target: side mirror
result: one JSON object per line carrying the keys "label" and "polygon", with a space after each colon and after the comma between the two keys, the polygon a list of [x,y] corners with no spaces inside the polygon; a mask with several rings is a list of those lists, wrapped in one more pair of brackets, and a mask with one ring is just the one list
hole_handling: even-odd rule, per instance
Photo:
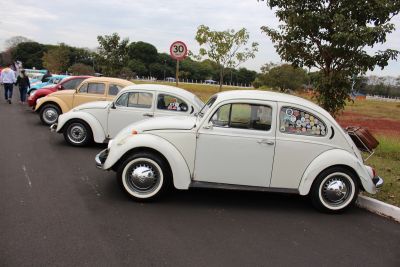
{"label": "side mirror", "polygon": [[58,90],[62,90],[63,88],[63,86],[62,85],[58,85],[57,88]]}
{"label": "side mirror", "polygon": [[111,109],[116,109],[115,102],[112,102],[111,105]]}
{"label": "side mirror", "polygon": [[210,121],[206,123],[203,127],[203,129],[207,129],[212,130],[213,128],[213,123]]}

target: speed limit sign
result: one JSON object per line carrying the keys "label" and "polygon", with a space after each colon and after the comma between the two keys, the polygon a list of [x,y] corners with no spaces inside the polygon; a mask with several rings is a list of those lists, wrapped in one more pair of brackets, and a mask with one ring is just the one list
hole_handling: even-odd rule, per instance
{"label": "speed limit sign", "polygon": [[188,52],[186,44],[181,41],[175,41],[170,47],[170,54],[172,58],[178,60],[182,60],[185,58],[186,58]]}

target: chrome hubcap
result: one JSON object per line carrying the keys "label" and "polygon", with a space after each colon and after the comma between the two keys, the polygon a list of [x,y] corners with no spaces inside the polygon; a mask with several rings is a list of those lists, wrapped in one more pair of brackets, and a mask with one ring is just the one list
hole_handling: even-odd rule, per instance
{"label": "chrome hubcap", "polygon": [[342,177],[338,176],[334,176],[326,180],[322,187],[322,196],[325,202],[330,205],[339,205],[345,202],[348,198],[351,192],[351,186],[348,180]]}
{"label": "chrome hubcap", "polygon": [[70,128],[69,133],[70,140],[76,143],[79,143],[83,141],[86,137],[86,131],[84,127],[80,125],[75,124]]}
{"label": "chrome hubcap", "polygon": [[130,188],[135,191],[142,193],[148,193],[154,190],[157,186],[159,182],[159,175],[157,170],[153,164],[145,162],[141,162],[130,167],[126,174],[126,179]]}
{"label": "chrome hubcap", "polygon": [[57,120],[58,116],[58,115],[57,111],[53,108],[47,108],[44,112],[44,117],[45,121],[49,123],[53,123]]}

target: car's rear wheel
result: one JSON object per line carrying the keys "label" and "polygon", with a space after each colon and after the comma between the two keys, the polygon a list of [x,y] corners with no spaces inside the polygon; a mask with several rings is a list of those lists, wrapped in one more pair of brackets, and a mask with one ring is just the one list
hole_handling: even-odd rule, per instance
{"label": "car's rear wheel", "polygon": [[40,118],[43,124],[47,125],[51,125],[57,122],[58,118],[58,117],[61,113],[61,111],[59,107],[57,105],[53,104],[45,104],[40,110]]}
{"label": "car's rear wheel", "polygon": [[154,153],[146,152],[141,152],[133,155],[124,160],[117,169],[117,177],[124,191],[131,197],[136,200],[152,200],[159,197],[169,189],[172,175],[168,166],[164,159]]}
{"label": "car's rear wheel", "polygon": [[311,189],[311,199],[314,206],[321,211],[333,213],[341,212],[349,208],[354,203],[358,196],[359,188],[357,177],[347,169],[342,167],[333,167],[327,169],[320,173],[316,180],[315,180]]}
{"label": "car's rear wheel", "polygon": [[70,145],[77,146],[85,146],[89,144],[93,141],[93,135],[90,126],[86,123],[82,121],[72,121],[68,123],[63,133],[65,139]]}

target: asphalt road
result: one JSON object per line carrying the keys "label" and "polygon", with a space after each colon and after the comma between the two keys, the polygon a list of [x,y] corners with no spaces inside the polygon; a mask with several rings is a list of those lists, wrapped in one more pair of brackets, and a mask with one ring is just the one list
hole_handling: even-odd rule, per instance
{"label": "asphalt road", "polygon": [[161,201],[143,204],[132,201],[120,190],[115,179],[115,173],[98,170],[95,166],[94,155],[105,146],[94,146],[86,148],[75,148],[67,145],[61,135],[52,133],[40,123],[38,115],[18,103],[8,104],[0,99],[0,266],[229,266],[400,266],[400,224],[356,208],[342,215],[328,215],[315,212],[306,198],[292,195],[231,191],[207,190],[175,191]]}

